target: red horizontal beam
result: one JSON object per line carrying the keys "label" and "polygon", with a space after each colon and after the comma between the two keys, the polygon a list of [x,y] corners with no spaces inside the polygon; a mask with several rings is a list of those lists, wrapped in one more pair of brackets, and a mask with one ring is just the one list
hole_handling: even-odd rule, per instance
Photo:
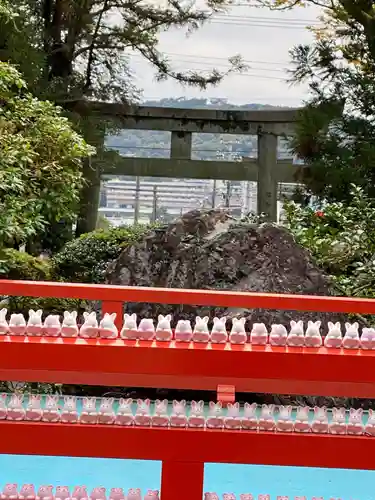
{"label": "red horizontal beam", "polygon": [[127,287],[107,285],[101,285],[23,281],[0,280],[0,295],[43,297],[70,298],[119,302],[143,302],[173,304],[181,304],[244,308],[260,308],[325,312],[375,314],[375,299],[297,295],[254,293],[230,291],[197,290],[139,287]]}
{"label": "red horizontal beam", "polygon": [[74,424],[56,424],[0,421],[1,453],[14,454],[45,455],[157,460],[179,462],[205,462],[320,467],[362,469],[375,470],[375,439],[370,437],[320,435],[316,434],[278,433],[221,430],[145,428]]}
{"label": "red horizontal beam", "polygon": [[234,385],[237,392],[260,392],[363,397],[375,398],[375,351],[316,348],[302,348],[242,345],[164,343],[160,342],[60,338],[14,337],[0,337],[1,362],[0,367],[0,379],[116,386],[157,387],[188,389],[217,390],[218,385]]}

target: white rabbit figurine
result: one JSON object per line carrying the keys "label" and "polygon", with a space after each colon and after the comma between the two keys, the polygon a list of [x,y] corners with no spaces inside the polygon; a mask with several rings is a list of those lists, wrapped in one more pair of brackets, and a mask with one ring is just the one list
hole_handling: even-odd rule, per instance
{"label": "white rabbit figurine", "polygon": [[328,322],[328,327],[329,331],[324,340],[324,346],[328,348],[340,348],[342,344],[342,339],[341,326],[339,322],[336,322],[334,325],[332,322]]}
{"label": "white rabbit figurine", "polygon": [[42,421],[47,422],[59,422],[61,417],[60,418],[59,406],[58,408],[59,400],[59,396],[57,395],[46,395],[46,401],[45,406],[42,412]]}
{"label": "white rabbit figurine", "polygon": [[5,393],[1,393],[0,396],[0,420],[5,420],[7,417],[7,394]]}
{"label": "white rabbit figurine", "polygon": [[308,347],[318,347],[322,346],[322,342],[323,344],[321,333],[320,334],[321,321],[308,321],[308,325],[305,334],[305,346]]}
{"label": "white rabbit figurine", "polygon": [[362,330],[361,341],[361,345],[362,349],[370,350],[374,350],[375,348],[375,329],[373,328],[363,328]]}
{"label": "white rabbit figurine", "polygon": [[99,326],[99,334],[100,338],[105,338],[110,339],[117,338],[118,336],[118,329],[115,323],[117,315],[116,313],[105,313],[103,318],[101,320]]}
{"label": "white rabbit figurine", "polygon": [[189,320],[179,320],[177,323],[175,330],[175,340],[178,342],[190,342],[192,339],[193,334],[191,324]]}
{"label": "white rabbit figurine", "polygon": [[96,398],[94,397],[84,397],[82,401],[82,409],[81,413],[79,417],[79,421],[82,423],[89,424],[96,424],[98,420],[98,413],[96,407]]}
{"label": "white rabbit figurine", "polygon": [[43,327],[43,331],[46,336],[55,337],[59,336],[61,333],[61,324],[59,315],[55,315],[49,314],[45,319]]}
{"label": "white rabbit figurine", "polygon": [[365,426],[364,430],[365,434],[371,436],[375,436],[375,412],[373,409],[369,409],[368,412],[368,419]]}
{"label": "white rabbit figurine", "polygon": [[114,401],[114,397],[109,397],[111,398],[102,398],[100,403],[98,415],[98,423],[101,424],[113,424],[115,421],[116,415],[113,407]]}
{"label": "white rabbit figurine", "polygon": [[61,332],[62,337],[77,337],[78,335],[77,315],[77,311],[71,311],[73,312],[65,311],[64,313],[62,325]]}
{"label": "white rabbit figurine", "polygon": [[227,319],[224,315],[224,317],[220,318],[215,317],[213,320],[213,327],[211,331],[211,342],[216,343],[226,343],[228,339],[228,336],[226,328],[226,323]]}
{"label": "white rabbit figurine", "polygon": [[255,403],[250,404],[246,402],[244,406],[244,412],[243,416],[241,420],[241,425],[243,429],[250,430],[257,430],[258,426],[257,409],[257,404]]}
{"label": "white rabbit figurine", "polygon": [[287,342],[287,338],[288,334],[286,329],[284,325],[280,324],[272,324],[271,329],[271,331],[269,337],[269,341],[270,345],[275,346],[285,346]]}
{"label": "white rabbit figurine", "polygon": [[363,410],[360,408],[358,409],[350,408],[349,413],[349,421],[347,425],[347,433],[349,434],[356,435],[360,435],[364,433],[364,427],[362,418],[363,414]]}
{"label": "white rabbit figurine", "polygon": [[40,309],[36,311],[35,311],[31,309],[29,311],[29,316],[26,329],[26,334],[30,336],[42,336],[43,334],[43,326],[42,317],[43,311]]}
{"label": "white rabbit figurine", "polygon": [[164,316],[160,314],[158,317],[158,322],[157,324],[155,337],[157,341],[171,341],[173,337],[173,333],[172,331],[171,324],[172,316],[169,314],[165,316]]}
{"label": "white rabbit figurine", "polygon": [[241,427],[240,406],[238,402],[234,403],[235,404],[228,403],[227,410],[227,414],[225,418],[224,419],[224,427],[230,429],[240,429]]}
{"label": "white rabbit figurine", "polygon": [[206,424],[207,428],[223,428],[224,424],[224,418],[222,412],[222,403],[220,402],[215,403],[210,401],[209,406],[209,412],[208,416],[206,420]]}
{"label": "white rabbit figurine", "polygon": [[329,425],[329,432],[332,434],[346,434],[347,430],[346,419],[346,409],[344,408],[333,408],[332,411],[332,420]]}
{"label": "white rabbit figurine", "polygon": [[274,412],[275,406],[274,404],[268,404],[270,405],[263,404],[261,408],[261,413],[258,423],[259,421],[259,429],[265,431],[273,431],[275,428]]}
{"label": "white rabbit figurine", "polygon": [[279,413],[276,425],[276,430],[283,432],[292,432],[294,429],[294,423],[292,419],[292,407],[293,406],[290,405],[286,406],[280,406],[278,407]]}
{"label": "white rabbit figurine", "polygon": [[9,327],[8,323],[6,319],[7,314],[7,310],[6,308],[2,308],[0,311],[0,335],[7,335],[9,332]]}
{"label": "white rabbit figurine", "polygon": [[188,419],[186,415],[186,401],[184,400],[178,401],[173,399],[172,412],[170,419],[170,423],[171,427],[179,427],[183,428],[187,427]]}
{"label": "white rabbit figurine", "polygon": [[79,336],[83,338],[97,338],[99,330],[98,325],[97,317],[95,311],[94,311],[90,313],[86,312],[83,313],[84,321],[84,322],[81,326],[79,332]]}
{"label": "white rabbit figurine", "polygon": [[312,431],[311,430],[311,426],[309,422],[309,414],[310,408],[307,406],[300,406],[302,407],[297,407],[297,411],[296,418],[294,424],[294,431],[303,433]]}
{"label": "white rabbit figurine", "polygon": [[237,344],[245,344],[247,340],[247,335],[245,329],[246,318],[241,317],[243,318],[233,318],[232,321],[232,328],[230,333],[229,338],[230,343]]}
{"label": "white rabbit figurine", "polygon": [[39,421],[42,419],[41,396],[40,394],[34,394],[29,396],[28,403],[27,403],[25,416],[26,420],[35,421]]}
{"label": "white rabbit figurine", "polygon": [[10,400],[8,404],[7,418],[8,420],[21,421],[25,419],[25,410],[23,406],[23,401],[24,395],[22,394],[12,394]]}
{"label": "white rabbit figurine", "polygon": [[205,426],[204,407],[204,400],[203,402],[202,400],[198,402],[194,401],[191,402],[191,406],[190,415],[188,419],[188,425],[189,427],[198,428],[202,428]]}
{"label": "white rabbit figurine", "polygon": [[124,320],[123,327],[120,333],[120,337],[123,339],[133,340],[137,340],[139,337],[138,329],[137,324],[137,317],[136,313],[134,313],[130,315],[126,313],[124,315]]}
{"label": "white rabbit figurine", "polygon": [[210,317],[206,316],[202,318],[200,316],[196,316],[196,320],[194,329],[192,339],[195,342],[200,342],[205,343],[209,341],[210,339],[210,334],[208,328],[208,324],[209,318]]}
{"label": "white rabbit figurine", "polygon": [[132,410],[133,399],[131,398],[126,399],[120,398],[119,402],[119,406],[116,414],[115,423],[116,425],[129,426],[133,425],[134,421],[134,416]]}
{"label": "white rabbit figurine", "polygon": [[168,401],[169,400],[166,399],[162,400],[157,400],[155,401],[154,410],[154,414],[152,417],[152,424],[153,426],[162,427],[167,427],[169,424],[169,417],[167,413],[168,405]]}
{"label": "white rabbit figurine", "polygon": [[288,346],[292,346],[299,347],[304,346],[305,342],[304,327],[303,322],[304,321],[300,320],[298,322],[291,320],[290,322],[290,326],[291,326],[289,334],[288,333],[287,344]]}
{"label": "white rabbit figurine", "polygon": [[76,397],[74,396],[65,396],[64,399],[64,403],[63,407],[61,411],[61,422],[66,423],[77,423],[78,421],[78,413],[77,408]]}
{"label": "white rabbit figurine", "polygon": [[268,340],[268,332],[266,327],[264,323],[254,323],[250,334],[250,343],[253,345],[266,345]]}
{"label": "white rabbit figurine", "polygon": [[139,399],[137,401],[137,407],[135,416],[134,421],[135,425],[140,426],[150,426],[151,424],[150,405],[150,399],[143,400]]}
{"label": "white rabbit figurine", "polygon": [[359,327],[358,322],[354,322],[353,324],[347,323],[346,321],[345,326],[346,331],[342,342],[342,346],[345,348],[350,349],[358,349],[360,346],[360,342]]}
{"label": "white rabbit figurine", "polygon": [[140,322],[138,328],[138,335],[140,340],[153,340],[155,336],[155,328],[153,319],[149,318],[142,318]]}
{"label": "white rabbit figurine", "polygon": [[17,314],[13,313],[10,318],[9,325],[9,334],[12,335],[25,335],[26,331],[26,322],[24,317],[23,314]]}
{"label": "white rabbit figurine", "polygon": [[311,425],[311,429],[313,433],[327,433],[328,431],[328,421],[327,410],[325,406],[321,407],[314,406],[314,414],[313,421]]}

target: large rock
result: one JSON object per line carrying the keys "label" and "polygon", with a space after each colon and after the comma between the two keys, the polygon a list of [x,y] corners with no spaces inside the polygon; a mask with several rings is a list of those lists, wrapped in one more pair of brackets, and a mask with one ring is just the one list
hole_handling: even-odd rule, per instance
{"label": "large rock", "polygon": [[[219,210],[200,211],[196,210],[188,213],[170,224],[152,231],[140,241],[124,249],[119,258],[110,265],[107,274],[107,282],[111,284],[122,285],[203,289],[219,289],[264,292],[322,295],[331,295],[331,286],[328,277],[314,264],[310,255],[295,242],[291,234],[284,228],[269,224],[258,225],[236,222],[223,211]],[[196,314],[204,315],[226,314],[230,317],[245,314],[250,323],[257,322],[289,324],[290,319],[321,319],[325,324],[328,320],[343,321],[344,317],[333,314],[311,313],[291,311],[254,309],[250,310],[211,308],[204,308],[195,306],[156,304],[129,304],[129,311],[136,312],[141,316],[155,317],[159,314],[172,313],[174,321],[184,318],[194,319]]]}

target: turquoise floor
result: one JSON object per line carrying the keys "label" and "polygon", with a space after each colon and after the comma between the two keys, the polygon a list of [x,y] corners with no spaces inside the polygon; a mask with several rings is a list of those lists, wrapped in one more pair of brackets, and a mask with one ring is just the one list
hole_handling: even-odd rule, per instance
{"label": "turquoise floor", "polygon": [[[269,493],[272,500],[276,500],[276,495],[284,495],[293,500],[295,496],[305,495],[308,500],[315,496],[322,497],[326,500],[334,499],[349,500],[375,500],[375,471],[360,471],[277,467],[228,465],[222,464],[207,464],[205,470],[205,491],[215,491],[220,494],[227,492],[240,493],[251,492],[254,496],[263,493]],[[7,482],[24,483],[66,485],[86,484],[89,489],[95,486],[103,486],[107,488],[119,486],[126,489],[133,487],[160,489],[161,462],[97,459],[67,458],[57,457],[0,455],[1,487]]]}

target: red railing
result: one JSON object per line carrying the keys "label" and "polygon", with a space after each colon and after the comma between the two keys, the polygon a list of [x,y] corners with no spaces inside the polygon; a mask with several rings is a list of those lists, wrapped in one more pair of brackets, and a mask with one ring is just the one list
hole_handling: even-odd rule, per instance
{"label": "red railing", "polygon": [[[278,347],[245,345],[181,344],[170,342],[88,339],[17,337],[0,337],[0,379],[121,386],[220,390],[220,386],[232,386],[238,391],[342,396],[375,397],[375,351],[316,348]],[[204,462],[242,463],[375,469],[375,439],[364,436],[339,436],[312,434],[249,432],[235,430],[146,428],[75,424],[58,424],[0,421],[2,453],[57,455],[162,460],[162,500],[202,500]],[[124,302],[142,302],[278,309],[326,312],[375,313],[375,300],[326,297],[144,288],[1,280],[0,295],[22,295],[40,297],[77,298],[102,301],[102,312],[116,312],[120,329]]]}

